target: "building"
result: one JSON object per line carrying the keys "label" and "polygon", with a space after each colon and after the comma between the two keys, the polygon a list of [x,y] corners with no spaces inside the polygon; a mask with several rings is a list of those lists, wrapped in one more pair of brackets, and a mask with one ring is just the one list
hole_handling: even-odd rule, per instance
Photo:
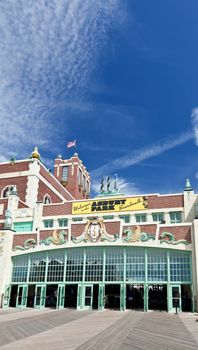
{"label": "building", "polygon": [[76,153],[68,161],[59,156],[55,160],[53,176],[42,163],[36,147],[30,158],[18,161],[13,159],[9,162],[0,164],[0,285],[1,307],[34,308],[54,307],[58,308],[71,307],[79,309],[96,309],[113,308],[117,309],[164,310],[175,312],[176,308],[181,311],[190,311],[198,310],[198,195],[194,193],[188,179],[183,193],[162,195],[154,194],[127,196],[119,193],[116,183],[112,191],[109,177],[106,188],[102,179],[100,195],[89,200],[90,184],[90,175]]}

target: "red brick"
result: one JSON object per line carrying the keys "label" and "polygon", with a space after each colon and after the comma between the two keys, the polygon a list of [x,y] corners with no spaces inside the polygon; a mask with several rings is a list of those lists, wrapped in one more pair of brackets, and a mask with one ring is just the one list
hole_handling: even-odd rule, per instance
{"label": "red brick", "polygon": [[72,213],[72,203],[68,202],[67,202],[63,204],[45,205],[43,207],[43,216],[51,216],[64,215],[68,215]]}
{"label": "red brick", "polygon": [[28,171],[29,169],[29,167],[30,161],[25,161],[23,162],[18,162],[17,164],[17,162],[12,165],[13,164],[8,163],[4,164],[0,164],[0,174],[6,173],[10,173],[22,171]]}
{"label": "red brick", "polygon": [[172,208],[183,207],[184,205],[183,195],[174,195],[162,196],[155,195],[151,196],[148,196],[148,209],[155,209]]}

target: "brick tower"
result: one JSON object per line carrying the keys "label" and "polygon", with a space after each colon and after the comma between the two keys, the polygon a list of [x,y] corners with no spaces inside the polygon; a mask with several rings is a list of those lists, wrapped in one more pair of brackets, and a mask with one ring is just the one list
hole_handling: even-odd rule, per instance
{"label": "brick tower", "polygon": [[54,175],[57,179],[67,190],[75,199],[84,199],[89,198],[90,188],[90,176],[88,172],[82,162],[79,158],[77,153],[73,153],[75,154],[69,159],[65,160],[64,161],[60,155],[55,159],[54,170]]}

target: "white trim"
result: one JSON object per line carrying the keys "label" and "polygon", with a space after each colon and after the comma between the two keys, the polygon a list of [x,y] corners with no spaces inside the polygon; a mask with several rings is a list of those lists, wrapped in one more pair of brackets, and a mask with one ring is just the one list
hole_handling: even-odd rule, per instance
{"label": "white trim", "polygon": [[0,174],[0,179],[12,178],[17,177],[27,176],[30,175],[30,171],[28,170],[24,171],[21,171],[9,173],[6,173]]}

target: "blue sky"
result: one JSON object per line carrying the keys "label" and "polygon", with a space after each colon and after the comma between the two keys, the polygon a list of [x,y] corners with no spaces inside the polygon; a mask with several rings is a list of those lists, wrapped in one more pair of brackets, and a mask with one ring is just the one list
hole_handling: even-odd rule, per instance
{"label": "blue sky", "polygon": [[18,159],[29,156],[34,145],[38,146],[43,160],[49,168],[53,166],[51,160],[61,153],[65,159],[73,154],[74,149],[66,150],[66,142],[77,139],[77,151],[90,172],[95,190],[102,176],[118,174],[122,191],[126,193],[167,193],[183,191],[185,179],[189,177],[194,188],[198,191],[197,162],[198,126],[198,23],[197,19],[198,1],[170,0],[71,0],[64,1],[24,0],[16,1],[8,0],[0,3],[0,145],[0,160],[5,161],[13,155]]}

